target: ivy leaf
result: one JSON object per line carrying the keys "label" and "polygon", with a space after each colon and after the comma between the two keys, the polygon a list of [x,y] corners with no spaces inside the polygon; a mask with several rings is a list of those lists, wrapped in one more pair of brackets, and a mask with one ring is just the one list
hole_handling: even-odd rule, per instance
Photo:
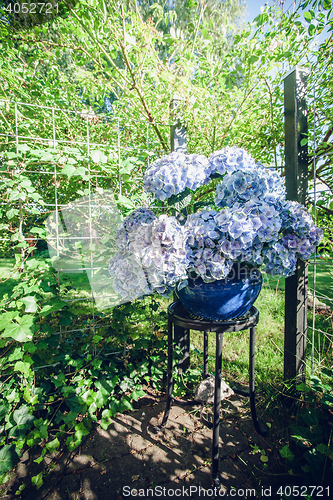
{"label": "ivy leaf", "polygon": [[80,167],[76,168],[75,174],[83,177],[87,174],[88,174],[88,169],[84,167]]}
{"label": "ivy leaf", "polygon": [[134,390],[131,395],[131,397],[134,401],[138,401],[139,399],[140,398],[145,396],[145,391],[141,389],[137,389],[139,390]]}
{"label": "ivy leaf", "polygon": [[18,210],[14,208],[9,208],[11,209],[7,210],[6,214],[9,220],[13,218],[15,216],[19,214],[19,210]]}
{"label": "ivy leaf", "polygon": [[15,361],[22,358],[23,354],[23,352],[21,348],[19,347],[15,347],[14,351],[12,352],[8,358],[9,363],[10,362]]}
{"label": "ivy leaf", "polygon": [[121,174],[129,174],[132,170],[134,167],[134,165],[132,161],[130,161],[134,159],[130,158],[125,160],[124,160],[121,162],[120,171]]}
{"label": "ivy leaf", "polygon": [[48,449],[50,453],[52,453],[56,451],[60,445],[60,443],[57,437],[55,439],[49,442],[45,445],[47,449]]}
{"label": "ivy leaf", "polygon": [[11,324],[11,320],[15,318],[15,317],[19,317],[17,311],[13,312],[7,312],[0,315],[0,330],[5,328],[8,324]]}
{"label": "ivy leaf", "polygon": [[27,376],[31,373],[31,368],[30,370],[31,364],[31,363],[24,361],[17,361],[14,366],[14,371],[20,372],[21,373]]}
{"label": "ivy leaf", "polygon": [[32,423],[35,419],[34,415],[29,414],[29,406],[27,405],[23,405],[16,409],[13,413],[13,418],[16,424],[19,425],[23,425],[29,423],[33,424]]}
{"label": "ivy leaf", "polygon": [[15,450],[15,446],[13,445],[6,445],[1,448],[0,453],[0,475],[4,474],[7,471],[12,469],[19,461],[19,457]]}
{"label": "ivy leaf", "polygon": [[285,445],[284,447],[279,450],[281,457],[291,461],[294,459],[295,455],[290,450],[288,445]]}
{"label": "ivy leaf", "polygon": [[100,427],[101,425],[102,429],[107,430],[107,429],[112,422],[112,420],[111,419],[114,413],[109,409],[104,409],[102,413],[102,419],[100,423]]}
{"label": "ivy leaf", "polygon": [[22,298],[21,299],[20,297],[19,302],[22,302],[25,306],[25,312],[30,313],[35,313],[37,310],[38,309],[36,301],[35,296],[27,296]]}
{"label": "ivy leaf", "polygon": [[35,330],[36,329],[32,328],[34,320],[34,316],[27,315],[23,317],[17,317],[16,319],[17,323],[12,323],[6,326],[5,330],[3,334],[2,333],[3,337],[11,337],[15,340],[19,342],[26,342],[30,340]]}
{"label": "ivy leaf", "polygon": [[44,317],[52,313],[53,312],[63,309],[64,306],[66,306],[66,302],[56,298],[56,299],[51,300],[49,303],[44,306],[40,312],[40,316]]}
{"label": "ivy leaf", "polygon": [[34,227],[30,229],[30,233],[38,234],[41,238],[46,238],[46,232],[44,228]]}
{"label": "ivy leaf", "polygon": [[69,179],[71,177],[75,171],[76,170],[74,166],[72,165],[65,165],[61,172],[63,174],[67,175]]}
{"label": "ivy leaf", "polygon": [[27,431],[31,428],[35,419],[34,415],[29,414],[29,406],[23,405],[13,412],[13,419],[17,425],[11,428],[9,432],[9,436],[12,437],[22,438],[26,435]]}
{"label": "ivy leaf", "polygon": [[17,157],[20,155],[15,154],[17,153],[11,152],[6,152],[6,155],[8,159],[12,159]]}
{"label": "ivy leaf", "polygon": [[2,403],[0,407],[0,421],[1,421],[3,417],[10,413],[11,407],[10,405],[3,402]]}
{"label": "ivy leaf", "polygon": [[25,152],[30,151],[30,147],[26,144],[20,144],[22,145],[18,145],[18,150],[22,152]]}
{"label": "ivy leaf", "polygon": [[102,151],[96,150],[94,151],[92,151],[90,155],[93,162],[96,163],[101,163],[99,162],[106,163],[107,161],[107,157]]}
{"label": "ivy leaf", "polygon": [[43,484],[43,472],[41,472],[37,475],[32,477],[31,480],[32,484],[36,487],[37,491]]}

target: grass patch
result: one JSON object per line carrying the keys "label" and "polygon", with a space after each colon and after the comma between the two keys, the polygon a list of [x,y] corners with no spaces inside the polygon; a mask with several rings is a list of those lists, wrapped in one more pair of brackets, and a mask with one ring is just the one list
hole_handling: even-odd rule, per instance
{"label": "grass patch", "polygon": [[[268,284],[263,289],[258,298],[255,305],[259,309],[260,317],[256,330],[256,380],[262,387],[275,380],[281,379],[283,368],[284,315],[284,294],[279,290],[272,290]],[[239,332],[225,333],[223,341],[223,376],[230,385],[241,384],[248,384],[249,356],[249,329]],[[203,360],[203,335],[196,331],[191,331],[191,343],[193,347],[192,359],[197,365],[202,366]],[[209,370],[213,375],[215,367],[215,334],[210,332],[208,345],[209,361]]]}

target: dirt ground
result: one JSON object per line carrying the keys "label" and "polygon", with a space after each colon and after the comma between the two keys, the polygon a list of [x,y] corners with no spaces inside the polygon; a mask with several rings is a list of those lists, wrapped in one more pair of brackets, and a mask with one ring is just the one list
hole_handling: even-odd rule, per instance
{"label": "dirt ground", "polygon": [[[173,404],[166,428],[163,433],[156,432],[156,426],[161,423],[166,401],[157,397],[147,400],[144,406],[132,412],[116,415],[107,431],[98,426],[83,440],[82,445],[71,453],[65,451],[45,457],[44,463],[38,464],[33,461],[39,454],[31,450],[24,454],[1,497],[4,500],[18,498],[25,500],[120,500],[128,498],[189,498],[193,499],[230,497],[239,498],[282,498],[277,493],[279,487],[290,483],[290,479],[283,466],[278,451],[272,448],[268,437],[263,438],[255,432],[252,421],[247,398],[235,395],[222,402],[220,433],[220,452],[219,469],[221,484],[221,490],[214,490],[211,473],[211,457],[212,431],[201,423],[199,408],[186,409]],[[31,478],[52,462],[54,466],[45,478],[44,483],[37,491],[31,484]],[[22,484],[27,485],[19,495],[14,495]]]}

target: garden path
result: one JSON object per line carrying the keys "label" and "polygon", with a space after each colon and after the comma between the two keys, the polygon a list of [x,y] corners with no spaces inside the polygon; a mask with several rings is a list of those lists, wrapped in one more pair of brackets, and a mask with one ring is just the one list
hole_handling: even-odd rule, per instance
{"label": "garden path", "polygon": [[[195,499],[212,497],[211,468],[211,431],[200,422],[200,411],[193,411],[173,405],[164,433],[156,434],[153,427],[161,423],[166,400],[155,396],[145,400],[143,406],[133,412],[116,415],[108,429],[104,430],[99,426],[84,439],[81,446],[71,453],[65,451],[57,457],[54,468],[38,491],[30,486],[30,477],[40,472],[42,464],[36,465],[32,452],[25,454],[16,469],[16,475],[12,477],[3,500],[18,498],[14,493],[23,482],[28,486],[19,497],[23,500],[124,500],[128,498],[169,498],[174,497]],[[280,498],[275,493],[278,487],[287,480],[276,450],[272,449],[268,439],[264,439],[255,432],[252,422],[248,400],[239,396],[234,396],[222,402],[222,409],[220,429],[220,458],[219,469],[224,496],[238,498]],[[267,462],[262,461],[262,457],[267,457]],[[154,491],[147,492],[150,487]]]}

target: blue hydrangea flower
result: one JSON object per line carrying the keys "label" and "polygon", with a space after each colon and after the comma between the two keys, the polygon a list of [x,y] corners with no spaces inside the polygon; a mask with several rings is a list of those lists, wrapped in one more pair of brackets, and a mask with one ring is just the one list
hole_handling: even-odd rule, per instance
{"label": "blue hydrangea flower", "polygon": [[199,187],[208,182],[209,161],[204,155],[199,155],[195,154],[187,155],[180,153],[174,152],[155,161],[145,173],[143,181],[145,191],[153,194],[155,198],[164,201],[172,196],[180,193],[186,189],[195,190]]}
{"label": "blue hydrangea flower", "polygon": [[146,209],[140,209],[135,211],[128,217],[123,222],[117,233],[118,237],[115,243],[119,249],[111,259],[109,265],[109,272],[113,279],[114,290],[122,296],[124,300],[130,300],[131,293],[133,299],[156,291],[161,294],[167,294],[174,289],[178,281],[186,279],[186,256],[183,231],[176,218],[165,215],[156,218],[152,212]]}
{"label": "blue hydrangea flower", "polygon": [[211,176],[222,176],[222,181],[216,188],[215,204],[219,210],[206,210],[188,215],[184,226],[180,226],[175,218],[164,215],[157,218],[152,211],[143,208],[136,210],[126,218],[117,233],[117,252],[110,261],[109,268],[115,291],[126,299],[154,292],[166,294],[179,283],[185,283],[187,278],[201,277],[206,283],[226,278],[235,262],[264,266],[264,270],[273,275],[291,276],[296,270],[297,259],[308,259],[322,237],[322,231],[314,226],[311,216],[303,206],[295,202],[286,201],[283,181],[275,170],[265,168],[260,162],[256,162],[246,151],[235,147],[228,147],[212,154],[208,161],[203,155],[187,155],[175,153],[165,156],[153,163],[146,173],[144,179],[145,190],[163,201],[187,188],[195,191],[199,187],[208,182]]}
{"label": "blue hydrangea flower", "polygon": [[209,175],[216,174],[223,175],[226,173],[230,173],[236,170],[245,172],[246,171],[252,171],[255,167],[255,160],[244,150],[235,146],[231,147],[228,146],[223,149],[215,152],[210,156],[209,161]]}

